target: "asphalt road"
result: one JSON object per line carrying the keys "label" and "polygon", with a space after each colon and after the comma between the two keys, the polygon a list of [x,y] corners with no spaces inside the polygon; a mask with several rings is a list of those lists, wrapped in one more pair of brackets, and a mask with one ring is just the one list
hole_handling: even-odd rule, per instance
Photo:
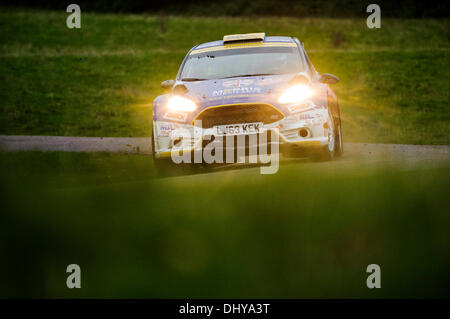
{"label": "asphalt road", "polygon": [[[0,136],[0,151],[56,151],[79,152],[106,152],[137,153],[150,154],[151,150],[151,141],[149,137],[132,138],[90,137],[72,137],[50,136]],[[450,146],[444,145],[416,145],[394,144],[345,143],[344,148],[345,151],[343,159],[382,162],[389,162],[391,161],[409,163],[425,162],[446,161],[450,160]]]}
{"label": "asphalt road", "polygon": [[136,153],[151,153],[151,141],[149,137],[145,138],[131,138],[89,137],[77,137],[55,136],[0,136],[0,151],[30,151],[34,150],[41,151],[56,151],[79,152],[113,152]]}

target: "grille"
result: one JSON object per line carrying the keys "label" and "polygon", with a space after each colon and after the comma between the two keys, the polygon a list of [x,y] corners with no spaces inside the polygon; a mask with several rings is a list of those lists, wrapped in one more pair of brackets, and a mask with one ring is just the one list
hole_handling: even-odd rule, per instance
{"label": "grille", "polygon": [[197,116],[196,120],[202,120],[202,128],[210,128],[217,125],[222,125],[246,123],[262,122],[266,124],[272,123],[280,120],[284,118],[283,114],[272,106],[267,104],[246,104],[242,105],[232,105],[215,107],[207,109]]}

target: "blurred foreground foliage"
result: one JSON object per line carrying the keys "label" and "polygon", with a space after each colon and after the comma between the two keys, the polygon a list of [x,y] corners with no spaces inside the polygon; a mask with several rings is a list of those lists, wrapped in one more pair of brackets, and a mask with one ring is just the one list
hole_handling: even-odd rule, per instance
{"label": "blurred foreground foliage", "polygon": [[[0,153],[0,185],[1,215],[0,268],[1,274],[0,297],[125,297],[142,298],[249,297],[264,298],[341,297],[448,297],[450,283],[448,273],[450,265],[450,204],[448,195],[450,172],[448,165],[431,168],[405,168],[356,164],[352,166],[337,166],[332,163],[306,163],[282,166],[276,175],[264,176],[253,170],[237,171],[156,180],[151,157],[140,155],[20,152],[16,153]],[[366,266],[373,263],[380,264],[382,272],[382,289],[369,290],[366,286]],[[81,265],[82,289],[66,289],[66,266],[73,263]]]}

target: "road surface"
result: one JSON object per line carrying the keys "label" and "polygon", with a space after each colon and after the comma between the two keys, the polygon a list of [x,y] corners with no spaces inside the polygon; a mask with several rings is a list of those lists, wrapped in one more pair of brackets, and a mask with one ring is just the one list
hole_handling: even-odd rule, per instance
{"label": "road surface", "polygon": [[[50,136],[0,136],[0,151],[56,151],[79,152],[114,152],[151,154],[151,141],[149,137],[130,138],[94,137],[72,137]],[[394,144],[345,143],[343,159],[352,160],[356,159],[366,161],[387,162],[391,161],[409,163],[425,162],[446,161],[450,160],[450,146],[444,145],[416,145]]]}

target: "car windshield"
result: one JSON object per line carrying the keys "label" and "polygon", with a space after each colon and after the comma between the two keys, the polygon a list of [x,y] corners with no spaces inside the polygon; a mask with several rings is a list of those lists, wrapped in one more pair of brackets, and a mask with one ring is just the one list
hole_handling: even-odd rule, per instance
{"label": "car windshield", "polygon": [[190,81],[198,81],[211,79],[226,78],[242,76],[269,75],[288,74],[297,73],[305,70],[297,46],[271,46],[269,47],[255,47],[209,51],[197,53],[200,50],[194,50],[188,57],[181,73],[181,80]]}

